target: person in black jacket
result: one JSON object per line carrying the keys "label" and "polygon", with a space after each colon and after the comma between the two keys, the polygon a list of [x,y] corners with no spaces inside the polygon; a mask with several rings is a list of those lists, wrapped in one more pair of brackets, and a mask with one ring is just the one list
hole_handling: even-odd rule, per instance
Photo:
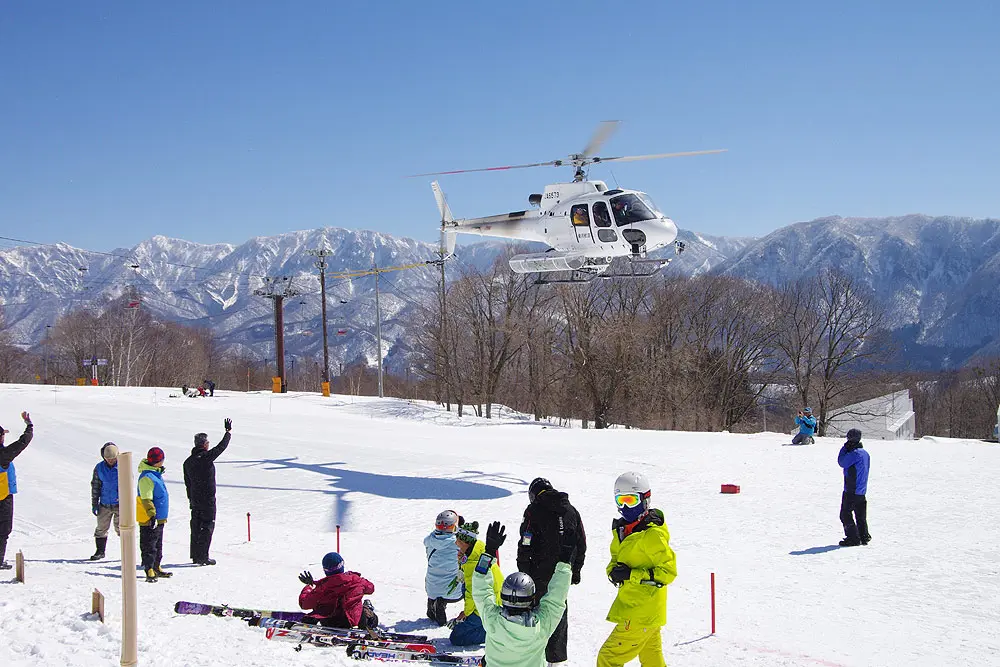
{"label": "person in black jacket", "polygon": [[[529,486],[528,493],[530,503],[524,512],[517,552],[517,566],[519,571],[528,574],[535,583],[536,605],[546,593],[550,580],[560,559],[561,533],[572,531],[577,537],[576,550],[571,563],[572,575],[571,583],[578,585],[586,551],[586,538],[582,520],[578,512],[569,502],[568,494],[555,490],[547,479],[537,477]],[[546,649],[546,660],[550,663],[567,661],[568,612],[564,610],[562,618],[548,641]],[[559,529],[562,521],[564,530]]]}
{"label": "person in black jacket", "polygon": [[11,565],[5,561],[7,541],[12,530],[14,510],[14,495],[17,491],[15,467],[12,462],[29,444],[33,436],[33,425],[27,412],[22,412],[21,416],[25,424],[25,430],[18,440],[9,446],[4,446],[4,436],[8,431],[0,427],[0,569],[11,569]]}
{"label": "person in black jacket", "polygon": [[224,419],[225,434],[220,442],[212,449],[208,448],[209,442],[207,433],[199,433],[194,436],[194,446],[191,454],[183,464],[184,480],[191,513],[190,557],[196,565],[213,565],[217,562],[208,556],[215,525],[216,511],[216,496],[215,461],[228,447],[231,436],[232,420]]}

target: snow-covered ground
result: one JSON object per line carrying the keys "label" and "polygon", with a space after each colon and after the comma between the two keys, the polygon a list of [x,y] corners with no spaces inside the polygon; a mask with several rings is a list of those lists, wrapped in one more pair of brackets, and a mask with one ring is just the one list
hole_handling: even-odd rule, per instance
{"label": "snow-covered ground", "polygon": [[[16,461],[19,486],[8,560],[20,549],[25,553],[27,584],[14,584],[11,571],[0,579],[0,665],[93,665],[118,663],[120,648],[120,549],[113,532],[105,562],[86,561],[94,549],[88,484],[102,444],[110,440],[141,458],[151,445],[164,448],[172,507],[165,533],[164,564],[176,576],[153,584],[138,582],[140,665],[357,665],[337,649],[306,648],[299,653],[234,619],[174,615],[177,599],[294,610],[303,568],[319,574],[321,556],[335,548],[335,525],[342,525],[341,550],[349,567],[376,582],[374,602],[384,626],[432,635],[441,650],[450,650],[446,631],[425,621],[423,538],[440,509],[452,508],[483,525],[501,519],[515,536],[531,478],[543,475],[569,494],[588,526],[589,550],[582,583],[570,590],[570,666],[591,665],[611,626],[604,619],[616,591],[604,575],[614,505],[611,485],[619,472],[637,468],[651,478],[654,503],[665,511],[680,574],[670,589],[664,648],[670,665],[984,665],[1000,663],[1000,551],[998,545],[1000,447],[976,441],[926,439],[908,442],[867,442],[873,465],[868,497],[872,543],[866,547],[838,549],[841,474],[835,460],[840,441],[820,438],[814,446],[782,446],[790,437],[773,432],[753,435],[563,429],[532,424],[514,416],[498,421],[454,416],[432,405],[387,399],[217,392],[215,399],[168,398],[169,390],[0,385],[0,421],[12,441],[22,432],[18,412],[28,409],[37,427],[34,442]],[[216,567],[191,567],[188,558],[188,517],[180,468],[197,430],[219,439],[225,415],[234,419],[233,442],[217,463],[219,515],[212,552]],[[95,586],[107,597],[107,624],[89,617],[90,595]],[[710,636],[709,573],[717,574],[717,635]],[[515,538],[500,551],[505,575],[514,566]],[[720,495],[721,483],[741,484],[740,495]],[[252,514],[252,541],[247,542],[246,512]]]}

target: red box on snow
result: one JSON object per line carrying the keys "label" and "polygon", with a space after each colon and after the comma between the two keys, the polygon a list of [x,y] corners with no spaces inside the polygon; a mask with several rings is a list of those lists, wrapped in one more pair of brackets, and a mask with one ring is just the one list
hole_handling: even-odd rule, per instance
{"label": "red box on snow", "polygon": [[740,493],[740,486],[732,484],[722,484],[721,489],[721,493],[726,494],[736,494]]}

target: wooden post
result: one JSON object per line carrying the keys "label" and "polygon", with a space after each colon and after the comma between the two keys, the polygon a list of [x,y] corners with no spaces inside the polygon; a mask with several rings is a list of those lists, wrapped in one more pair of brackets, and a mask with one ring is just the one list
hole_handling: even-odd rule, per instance
{"label": "wooden post", "polygon": [[24,562],[23,554],[20,549],[16,554],[15,559],[15,580],[21,583],[25,583]]}
{"label": "wooden post", "polygon": [[92,606],[91,613],[98,615],[100,621],[103,623],[105,619],[105,600],[103,594],[98,589],[94,589],[92,596]]}
{"label": "wooden post", "polygon": [[118,467],[121,551],[122,609],[122,647],[120,664],[124,667],[131,667],[137,665],[137,624],[136,519],[135,515],[137,491],[134,481],[133,452],[119,452]]}

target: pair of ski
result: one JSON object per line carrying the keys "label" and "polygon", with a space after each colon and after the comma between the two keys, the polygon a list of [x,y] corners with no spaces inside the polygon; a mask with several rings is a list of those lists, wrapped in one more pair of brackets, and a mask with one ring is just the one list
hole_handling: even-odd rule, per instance
{"label": "pair of ski", "polygon": [[427,654],[436,653],[436,647],[428,641],[426,636],[394,633],[379,630],[372,634],[356,629],[346,629],[326,627],[272,618],[256,617],[246,619],[251,627],[259,627],[265,629],[265,635],[270,640],[288,641],[298,644],[295,650],[301,650],[302,645],[308,644],[322,646],[376,646],[381,648]]}
{"label": "pair of ski", "polygon": [[[276,611],[233,607],[180,601],[175,604],[174,612],[181,614],[208,615],[241,618],[253,625],[271,630],[280,630],[296,632],[310,632],[315,636],[333,636],[334,631],[338,634],[337,639],[349,639],[346,649],[349,656],[355,659],[364,660],[415,662],[441,666],[480,667],[482,659],[478,656],[463,656],[425,652],[404,647],[399,644],[425,644],[433,649],[426,636],[379,631],[380,642],[373,640],[367,632],[359,630],[343,630],[331,628],[324,628],[298,623],[305,614],[298,612]],[[324,645],[344,645],[339,642],[334,644],[332,640],[314,638],[311,642],[298,642]],[[282,640],[288,635],[279,635],[268,638]],[[303,630],[294,630],[300,626],[304,626]]]}

